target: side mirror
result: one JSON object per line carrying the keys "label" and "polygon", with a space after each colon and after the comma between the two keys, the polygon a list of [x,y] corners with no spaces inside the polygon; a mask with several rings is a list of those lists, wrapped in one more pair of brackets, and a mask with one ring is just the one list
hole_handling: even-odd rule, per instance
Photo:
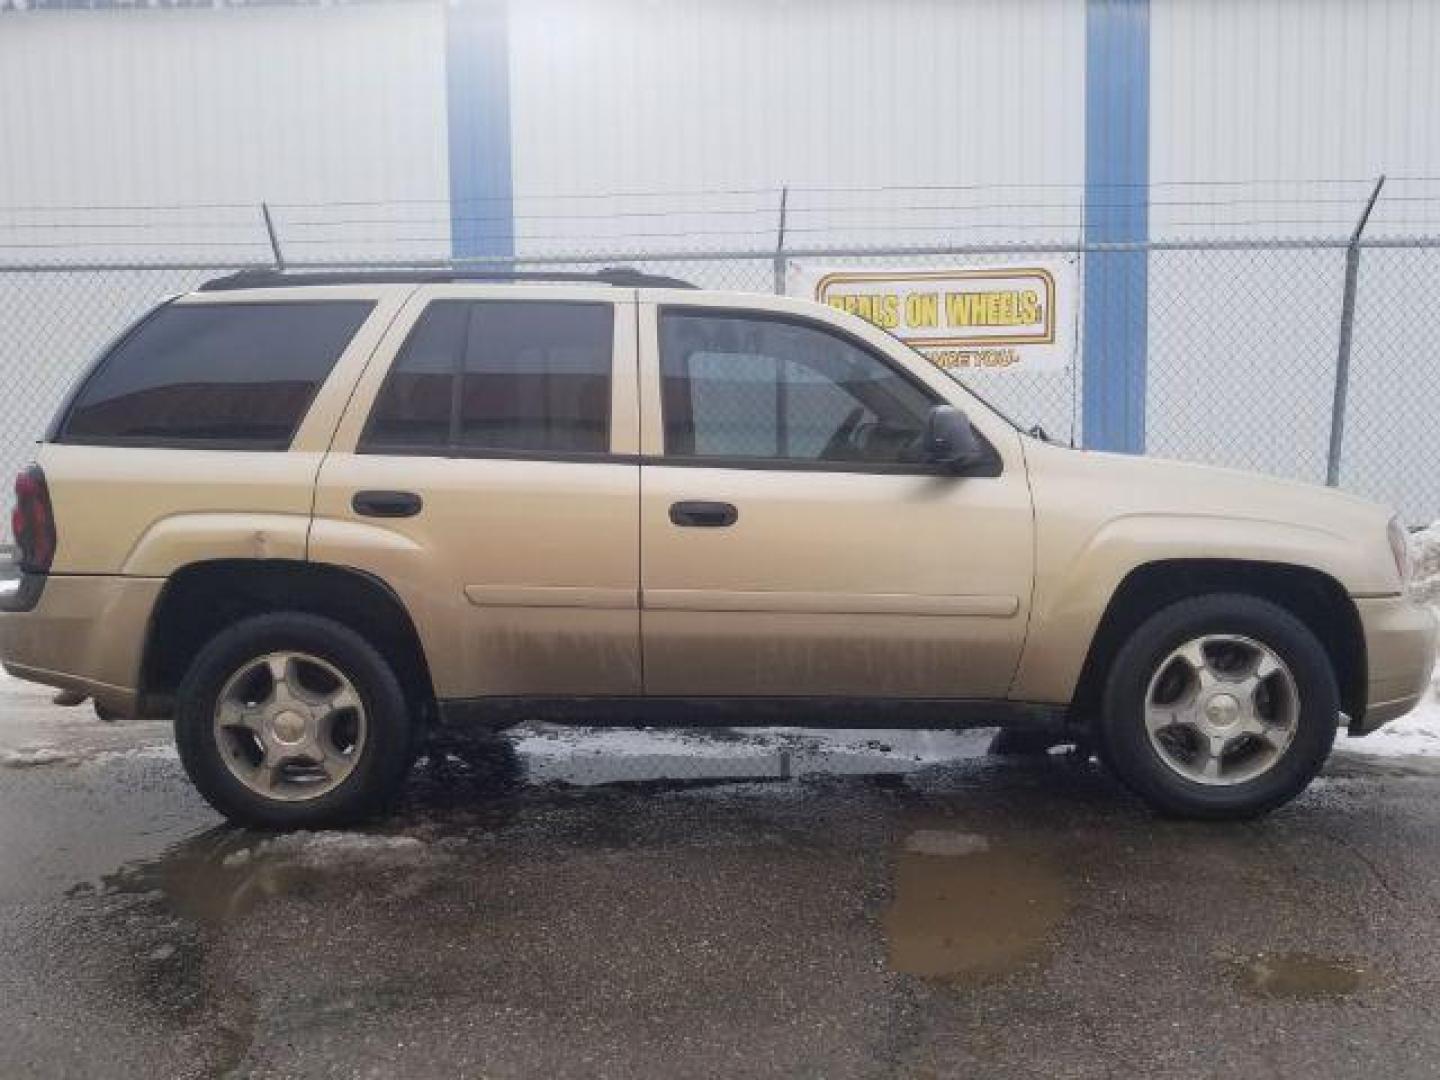
{"label": "side mirror", "polygon": [[984,456],[981,444],[971,424],[963,412],[951,405],[937,405],[930,411],[927,421],[924,444],[925,460],[957,472],[980,461]]}

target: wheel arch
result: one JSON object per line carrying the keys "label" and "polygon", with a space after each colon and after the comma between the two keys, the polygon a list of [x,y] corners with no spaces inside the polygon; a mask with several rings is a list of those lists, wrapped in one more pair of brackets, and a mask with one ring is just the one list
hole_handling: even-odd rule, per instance
{"label": "wheel arch", "polygon": [[1353,723],[1362,719],[1366,703],[1367,662],[1364,636],[1357,609],[1342,585],[1328,573],[1302,565],[1245,560],[1184,558],[1149,561],[1130,570],[1114,590],[1092,638],[1082,666],[1071,705],[1071,719],[1082,723],[1097,714],[1107,671],[1125,640],[1151,613],[1183,599],[1218,592],[1243,593],[1273,602],[1301,620],[1315,635],[1328,654],[1335,671],[1343,709]]}
{"label": "wheel arch", "polygon": [[224,628],[245,617],[276,611],[295,611],[330,618],[358,632],[391,663],[408,699],[426,716],[432,711],[436,695],[424,649],[414,621],[399,595],[382,579],[359,569],[293,560],[218,559],[187,564],[170,575],[151,614],[142,655],[139,687],[142,711],[151,715],[169,712],[173,694],[203,646]]}

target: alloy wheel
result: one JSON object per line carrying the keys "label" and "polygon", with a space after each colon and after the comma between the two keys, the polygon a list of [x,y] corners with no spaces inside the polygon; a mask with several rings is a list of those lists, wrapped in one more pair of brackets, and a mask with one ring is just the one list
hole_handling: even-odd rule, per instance
{"label": "alloy wheel", "polygon": [[1210,633],[1185,642],[1161,661],[1148,684],[1145,700],[1145,724],[1151,745],[1166,766],[1189,781],[1210,785],[1235,785],[1254,779],[1275,767],[1293,741],[1299,725],[1300,703],[1295,678],[1283,660],[1266,645],[1245,636]]}
{"label": "alloy wheel", "polygon": [[317,798],[335,789],[354,771],[366,742],[367,718],[362,699],[352,682],[337,667],[315,656],[295,651],[279,651],[260,656],[244,664],[224,684],[217,700],[214,717],[214,735],[229,771],[249,789],[269,799],[296,801]]}

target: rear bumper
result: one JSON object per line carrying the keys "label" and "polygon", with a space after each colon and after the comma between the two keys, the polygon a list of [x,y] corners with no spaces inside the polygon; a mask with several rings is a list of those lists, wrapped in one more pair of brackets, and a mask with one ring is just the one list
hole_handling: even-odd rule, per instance
{"label": "rear bumper", "polygon": [[1437,623],[1430,608],[1407,597],[1359,598],[1355,602],[1364,633],[1367,658],[1367,704],[1363,717],[1352,720],[1350,735],[1364,735],[1412,710],[1427,691],[1436,658]]}
{"label": "rear bumper", "polygon": [[0,605],[0,658],[6,670],[16,677],[90,695],[100,702],[123,713],[133,713],[149,619],[165,579],[110,576],[77,576],[55,575],[42,579],[27,611],[23,605]]}

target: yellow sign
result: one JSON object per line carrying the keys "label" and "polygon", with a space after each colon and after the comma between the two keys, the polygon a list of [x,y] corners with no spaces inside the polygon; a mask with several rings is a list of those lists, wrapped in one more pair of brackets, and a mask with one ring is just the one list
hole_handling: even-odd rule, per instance
{"label": "yellow sign", "polygon": [[1072,260],[1049,260],[1031,265],[1012,267],[993,266],[936,270],[847,270],[791,265],[786,289],[863,318],[923,352],[941,367],[997,369],[1054,370],[1065,368],[1073,353],[1075,270]]}

